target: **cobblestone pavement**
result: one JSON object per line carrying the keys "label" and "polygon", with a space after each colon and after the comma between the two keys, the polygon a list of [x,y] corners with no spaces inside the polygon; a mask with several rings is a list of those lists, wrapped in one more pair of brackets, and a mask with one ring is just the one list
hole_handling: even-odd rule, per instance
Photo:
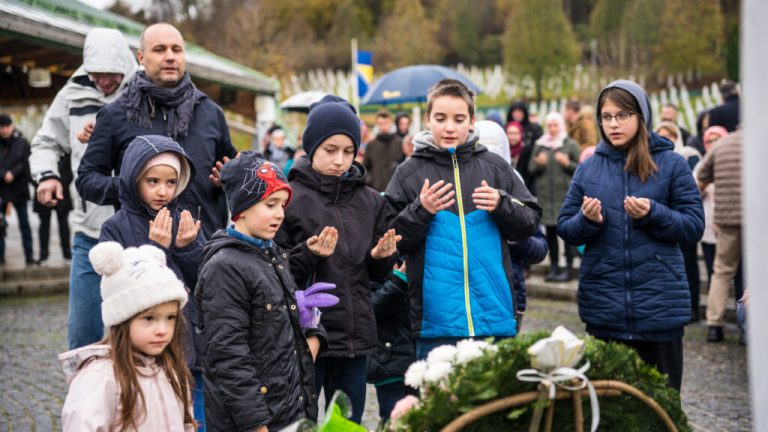
{"label": "cobblestone pavement", "polygon": [[[60,429],[59,416],[67,388],[56,355],[66,349],[66,295],[40,298],[0,299],[0,431],[47,431]],[[749,431],[752,427],[747,380],[746,348],[737,344],[737,332],[734,326],[726,328],[726,342],[721,344],[709,344],[705,342],[706,328],[705,324],[696,324],[688,327],[684,344],[685,356],[683,387],[683,405],[695,431]],[[568,302],[530,299],[523,331],[545,330],[550,331],[559,323],[577,333],[584,333],[584,325],[579,321],[575,304]],[[369,385],[364,423],[369,429],[374,429],[379,417],[374,389]]]}

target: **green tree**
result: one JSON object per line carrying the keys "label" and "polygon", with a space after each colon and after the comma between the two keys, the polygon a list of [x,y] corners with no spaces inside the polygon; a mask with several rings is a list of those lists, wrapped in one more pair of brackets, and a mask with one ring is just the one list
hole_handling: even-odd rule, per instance
{"label": "green tree", "polygon": [[699,70],[703,76],[721,76],[724,70],[724,60],[722,54],[724,42],[724,19],[719,2],[715,0],[668,0],[665,7],[659,27],[660,39],[656,52],[656,67],[662,73],[675,74],[685,72],[692,69]]}
{"label": "green tree", "polygon": [[557,74],[563,67],[576,64],[580,60],[579,49],[570,24],[565,17],[560,0],[542,0],[535,2],[523,0],[510,0],[509,10],[504,37],[504,62],[507,69],[514,74],[531,76],[535,83],[537,101],[543,100],[542,89],[545,80]]}
{"label": "green tree", "polygon": [[602,65],[612,67],[624,68],[626,60],[626,49],[627,45],[626,34],[621,30],[628,4],[633,0],[597,0],[597,3],[592,11],[590,18],[590,29],[589,33],[592,38],[597,41],[597,56],[598,62]]}
{"label": "green tree", "polygon": [[376,34],[375,49],[376,67],[380,70],[389,70],[408,65],[427,63],[439,63],[443,60],[444,50],[437,41],[438,24],[427,17],[420,0],[396,0],[392,14],[386,17],[380,25]]}
{"label": "green tree", "polygon": [[372,12],[355,0],[343,0],[335,12],[334,20],[326,37],[327,57],[327,63],[340,68],[348,68],[351,64],[350,40],[357,38],[360,49],[367,49],[372,45],[375,32],[374,20]]}
{"label": "green tree", "polygon": [[658,17],[664,9],[665,0],[633,0],[627,6],[623,14],[621,31],[622,37],[627,43],[626,58],[623,62],[627,69],[634,73],[646,72],[653,63],[653,55],[659,40]]}

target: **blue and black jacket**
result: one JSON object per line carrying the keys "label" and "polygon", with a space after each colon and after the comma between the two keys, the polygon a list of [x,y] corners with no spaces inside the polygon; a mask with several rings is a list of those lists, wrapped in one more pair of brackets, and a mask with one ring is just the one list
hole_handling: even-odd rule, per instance
{"label": "blue and black jacket", "polygon": [[[513,272],[506,240],[522,240],[535,234],[542,210],[509,164],[477,143],[477,138],[473,135],[463,144],[451,149],[437,148],[429,132],[422,132],[414,138],[415,150],[413,156],[398,167],[385,192],[385,197],[399,214],[391,224],[403,238],[398,247],[401,253],[407,256],[407,275],[409,283],[411,329],[421,338],[496,336],[503,337],[516,335],[515,310],[513,295]],[[432,185],[441,180],[454,185],[456,204],[432,216],[418,201],[425,178]],[[498,208],[491,212],[476,209],[471,195],[483,180],[503,193]]]}

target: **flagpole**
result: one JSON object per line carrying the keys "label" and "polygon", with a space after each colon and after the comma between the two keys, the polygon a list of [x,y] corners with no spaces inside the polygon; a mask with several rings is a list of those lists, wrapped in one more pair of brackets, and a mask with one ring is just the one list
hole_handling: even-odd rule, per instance
{"label": "flagpole", "polygon": [[359,102],[360,104],[359,95],[359,89],[357,71],[358,55],[357,38],[352,38],[351,40],[352,72],[351,76],[352,80],[352,98],[353,104],[359,116]]}

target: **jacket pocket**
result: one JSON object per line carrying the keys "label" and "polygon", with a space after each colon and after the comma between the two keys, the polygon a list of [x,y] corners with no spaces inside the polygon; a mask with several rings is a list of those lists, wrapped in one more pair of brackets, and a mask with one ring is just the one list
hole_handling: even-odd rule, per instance
{"label": "jacket pocket", "polygon": [[673,269],[671,265],[664,260],[657,254],[658,255],[655,255],[656,260],[670,272],[677,280],[682,281],[685,279],[677,272]]}
{"label": "jacket pocket", "polygon": [[273,419],[285,420],[281,418],[284,415],[286,404],[290,402],[288,393],[288,383],[289,379],[285,377],[274,377],[262,379],[259,390],[262,395],[270,413],[271,413]]}

